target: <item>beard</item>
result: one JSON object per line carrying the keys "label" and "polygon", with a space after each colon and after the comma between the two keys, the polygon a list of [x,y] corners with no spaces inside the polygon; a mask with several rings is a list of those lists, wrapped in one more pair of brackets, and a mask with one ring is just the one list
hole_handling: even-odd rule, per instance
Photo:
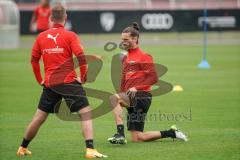
{"label": "beard", "polygon": [[129,42],[121,42],[119,46],[119,48],[123,50],[127,50],[131,49],[133,45]]}

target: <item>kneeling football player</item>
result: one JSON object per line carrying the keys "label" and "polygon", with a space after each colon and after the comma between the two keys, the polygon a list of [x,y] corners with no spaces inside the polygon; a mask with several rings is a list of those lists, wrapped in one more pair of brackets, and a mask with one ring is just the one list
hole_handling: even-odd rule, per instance
{"label": "kneeling football player", "polygon": [[117,133],[108,139],[109,142],[113,144],[124,144],[127,142],[125,137],[124,130],[124,125],[122,111],[123,113],[123,108],[126,108],[128,112],[127,119],[127,127],[130,132],[131,136],[131,141],[138,142],[153,141],[162,138],[175,138],[180,139],[184,141],[188,140],[186,135],[182,132],[177,129],[174,124],[170,129],[161,131],[154,131],[144,132],[145,117],[148,111],[152,101],[151,88],[158,80],[158,79],[153,62],[153,60],[151,56],[140,49],[138,44],[139,40],[139,26],[137,23],[133,23],[132,25],[124,29],[122,33],[122,40],[121,45],[127,53],[122,59],[122,73],[120,93],[110,96],[110,103],[114,117],[117,128]]}

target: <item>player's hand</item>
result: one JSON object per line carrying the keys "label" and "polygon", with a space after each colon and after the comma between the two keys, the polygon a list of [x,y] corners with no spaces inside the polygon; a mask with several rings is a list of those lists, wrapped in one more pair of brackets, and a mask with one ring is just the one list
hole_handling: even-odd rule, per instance
{"label": "player's hand", "polygon": [[75,78],[75,79],[78,83],[82,84],[81,78],[79,77]]}
{"label": "player's hand", "polygon": [[135,87],[130,88],[127,92],[127,95],[131,97],[131,98],[135,97],[137,90]]}
{"label": "player's hand", "polygon": [[44,86],[44,84],[45,80],[41,80],[43,81],[39,84],[42,86]]}
{"label": "player's hand", "polygon": [[33,24],[30,24],[29,30],[31,31],[29,32],[33,32],[31,33],[35,32],[35,29]]}

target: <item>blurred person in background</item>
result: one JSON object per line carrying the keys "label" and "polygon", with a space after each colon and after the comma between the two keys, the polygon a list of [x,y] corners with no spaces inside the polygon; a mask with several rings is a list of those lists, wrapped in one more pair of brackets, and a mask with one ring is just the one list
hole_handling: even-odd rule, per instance
{"label": "blurred person in background", "polygon": [[[30,30],[31,32],[35,32],[39,33],[46,30],[50,28],[50,20],[49,20],[51,13],[50,0],[41,0],[41,1],[40,5],[37,6],[33,13],[33,14],[30,24]],[[34,25],[37,24],[36,26]]]}

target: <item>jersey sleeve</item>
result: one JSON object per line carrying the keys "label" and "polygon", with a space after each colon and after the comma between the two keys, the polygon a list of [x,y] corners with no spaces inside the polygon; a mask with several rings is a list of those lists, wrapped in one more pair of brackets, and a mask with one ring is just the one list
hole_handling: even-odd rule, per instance
{"label": "jersey sleeve", "polygon": [[80,40],[76,34],[73,34],[71,38],[71,43],[70,41],[71,48],[73,52],[76,56],[78,55],[82,55],[83,53],[83,47],[80,43]]}
{"label": "jersey sleeve", "polygon": [[141,69],[146,72],[156,72],[155,69],[153,60],[152,56],[148,55],[147,55],[143,57],[141,61],[142,61],[141,65]]}
{"label": "jersey sleeve", "polygon": [[38,61],[39,61],[39,60],[41,57],[41,52],[39,44],[39,37],[37,37],[32,48],[32,58],[34,58],[30,61],[36,61],[34,60]]}
{"label": "jersey sleeve", "polygon": [[70,43],[71,49],[72,51],[75,56],[77,57],[79,66],[80,68],[80,74],[81,82],[85,83],[87,76],[87,64],[83,49],[83,46],[81,45],[80,40],[76,34],[73,34],[72,38],[71,39],[71,45]]}
{"label": "jersey sleeve", "polygon": [[31,63],[34,74],[36,79],[39,84],[41,84],[42,80],[42,78],[41,74],[39,61],[41,57],[41,51],[40,49],[38,37],[36,38],[38,39],[36,39],[32,49],[31,59]]}
{"label": "jersey sleeve", "polygon": [[37,19],[38,15],[39,6],[37,6],[34,11],[33,13],[36,17]]}
{"label": "jersey sleeve", "polygon": [[[147,55],[142,58],[141,69],[144,73],[145,72],[146,75],[144,79],[143,78],[140,84],[142,85],[140,86],[145,85],[151,85],[155,84],[158,80],[157,74],[155,68],[155,67],[152,56],[148,55]],[[136,88],[138,88],[137,86]]]}

